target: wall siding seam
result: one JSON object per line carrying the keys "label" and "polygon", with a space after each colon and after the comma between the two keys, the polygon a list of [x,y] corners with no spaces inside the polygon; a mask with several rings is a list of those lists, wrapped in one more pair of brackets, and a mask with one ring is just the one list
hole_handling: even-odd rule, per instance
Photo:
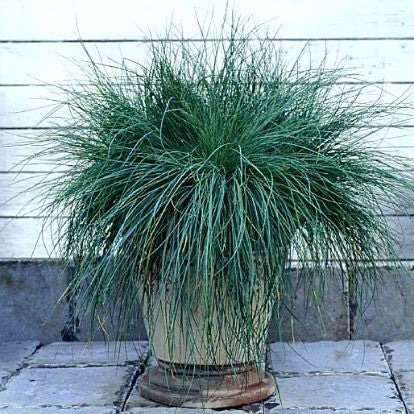
{"label": "wall siding seam", "polygon": [[[171,42],[191,42],[196,43],[217,41],[219,39],[213,38],[209,38],[205,39],[201,38],[188,38],[180,39],[158,38],[151,38],[147,39],[143,38],[135,38],[125,39],[121,38],[101,39],[96,39],[91,38],[87,39],[4,39],[0,40],[0,44],[16,44],[49,43],[123,43],[148,43]],[[254,38],[249,41],[257,41],[286,42],[326,41],[380,41],[410,41],[414,40],[414,36],[379,36],[355,37],[348,36],[344,37],[288,37]],[[240,42],[245,39],[239,38]]]}

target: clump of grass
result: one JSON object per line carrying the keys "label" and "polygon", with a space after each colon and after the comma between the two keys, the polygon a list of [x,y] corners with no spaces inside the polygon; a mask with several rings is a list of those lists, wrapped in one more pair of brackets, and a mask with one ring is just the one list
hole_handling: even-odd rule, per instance
{"label": "clump of grass", "polygon": [[[289,294],[291,262],[297,262],[312,289],[322,289],[327,269],[334,263],[349,271],[355,287],[375,284],[379,276],[377,260],[384,257],[395,259],[394,241],[382,212],[384,205],[399,205],[412,185],[402,174],[403,162],[375,149],[369,139],[376,130],[367,127],[396,109],[378,101],[368,104],[359,102],[364,86],[347,82],[346,71],[319,66],[302,70],[299,61],[290,66],[284,64],[274,43],[264,39],[260,28],[251,30],[241,21],[233,18],[216,33],[202,33],[202,42],[190,43],[181,40],[149,42],[149,57],[146,63],[126,66],[120,63],[115,77],[108,75],[108,69],[92,61],[84,71],[88,81],[83,87],[67,90],[70,120],[42,137],[48,148],[44,152],[71,166],[49,185],[47,215],[58,216],[60,231],[57,242],[64,258],[76,261],[76,269],[70,290],[80,292],[79,315],[88,310],[97,315],[109,307],[120,338],[138,312],[140,298],[148,304],[147,319],[155,315],[157,299],[164,298],[168,331],[181,330],[190,343],[196,336],[193,323],[195,312],[204,316],[198,328],[205,332],[212,355],[217,341],[213,327],[231,332],[249,361],[263,361],[265,327],[257,328],[256,316],[267,312]],[[236,361],[234,345],[224,344],[230,360]]]}

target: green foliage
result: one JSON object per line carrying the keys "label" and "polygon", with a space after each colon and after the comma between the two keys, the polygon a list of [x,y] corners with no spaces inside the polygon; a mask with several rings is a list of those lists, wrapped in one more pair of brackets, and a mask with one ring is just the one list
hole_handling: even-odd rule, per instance
{"label": "green foliage", "polygon": [[[53,129],[43,139],[48,147],[44,152],[71,166],[57,179],[50,182],[47,214],[58,213],[60,233],[57,239],[65,258],[76,261],[77,269],[70,289],[82,292],[78,310],[81,314],[87,309],[98,314],[109,307],[121,336],[136,315],[140,297],[149,303],[148,318],[152,315],[159,297],[165,299],[167,325],[172,333],[180,325],[189,341],[196,336],[190,327],[195,311],[202,315],[202,328],[209,339],[207,346],[217,342],[212,327],[216,325],[232,333],[251,361],[262,361],[265,330],[256,327],[257,315],[265,313],[289,294],[291,261],[298,264],[316,295],[323,286],[328,269],[333,263],[349,271],[356,289],[363,282],[372,285],[378,279],[377,258],[395,258],[393,238],[381,213],[385,205],[400,204],[411,184],[402,175],[403,162],[376,150],[370,139],[376,128],[368,127],[397,108],[379,103],[361,103],[364,86],[349,82],[345,70],[319,67],[302,70],[299,60],[290,67],[283,63],[274,42],[263,39],[261,29],[248,30],[242,22],[234,19],[223,25],[218,33],[202,33],[202,41],[191,43],[180,41],[150,41],[148,63],[133,66],[120,64],[114,77],[108,74],[109,68],[92,61],[85,73],[89,81],[84,86],[67,90],[71,122]],[[234,346],[224,344],[230,360],[236,360]]]}

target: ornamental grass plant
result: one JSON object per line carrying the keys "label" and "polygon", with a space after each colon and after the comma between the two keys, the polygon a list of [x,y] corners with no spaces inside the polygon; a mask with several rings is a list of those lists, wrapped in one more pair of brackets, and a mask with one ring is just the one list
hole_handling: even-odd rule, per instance
{"label": "ornamental grass plant", "polygon": [[246,355],[245,361],[263,362],[267,327],[257,328],[257,317],[282,304],[291,292],[292,262],[301,270],[301,276],[316,298],[320,295],[332,265],[345,271],[357,293],[376,284],[381,275],[376,261],[385,257],[397,264],[394,237],[387,224],[383,209],[401,205],[412,185],[402,171],[407,169],[406,161],[380,151],[373,141],[381,119],[398,110],[400,103],[382,104],[380,98],[368,103],[362,99],[366,87],[341,68],[329,69],[324,62],[304,69],[302,59],[286,64],[276,42],[269,40],[266,32],[236,18],[229,18],[217,29],[201,30],[198,41],[188,42],[171,31],[165,40],[147,39],[148,57],[142,62],[104,65],[91,59],[83,68],[86,82],[75,87],[59,87],[68,97],[59,101],[71,114],[39,138],[45,146],[41,153],[68,167],[48,182],[45,213],[57,225],[56,248],[68,262],[77,264],[69,290],[78,294],[77,314],[108,315],[117,328],[117,337],[121,338],[142,307],[148,324],[148,337],[153,341],[153,316],[161,312],[169,333],[180,330],[192,350],[198,349],[196,329],[206,335],[203,345],[213,357],[217,343],[221,341],[230,361],[237,361],[233,339]]}

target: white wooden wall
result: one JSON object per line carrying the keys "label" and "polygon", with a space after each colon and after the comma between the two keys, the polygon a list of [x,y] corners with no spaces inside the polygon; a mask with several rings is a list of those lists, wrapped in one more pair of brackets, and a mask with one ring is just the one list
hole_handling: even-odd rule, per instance
{"label": "white wooden wall", "polygon": [[[28,189],[39,178],[36,174],[53,169],[51,161],[25,166],[18,174],[13,165],[36,150],[23,145],[26,135],[47,127],[47,122],[39,122],[49,109],[50,90],[43,84],[81,79],[81,74],[70,61],[86,58],[79,44],[79,38],[83,39],[92,54],[118,60],[123,56],[138,60],[146,55],[141,41],[146,34],[162,32],[171,18],[181,23],[188,41],[197,38],[195,10],[201,20],[210,16],[213,9],[215,18],[220,19],[225,8],[225,0],[60,0],[0,0],[0,259],[47,257],[47,234],[45,238],[46,248],[38,238],[42,221],[37,206],[29,202],[34,194]],[[407,104],[414,104],[414,96],[410,88],[414,82],[414,0],[234,0],[234,9],[242,15],[253,17],[256,22],[268,21],[270,26],[279,29],[276,39],[288,59],[295,57],[305,44],[309,42],[312,58],[316,62],[328,52],[328,65],[345,60],[346,65],[362,75],[365,81],[373,83],[373,89],[382,82],[387,92],[386,100],[405,94]],[[388,128],[382,132],[380,145],[388,151],[414,157],[414,110],[408,110],[384,121]],[[401,234],[401,257],[407,260],[414,260],[414,224],[408,216],[399,217],[391,215],[388,220]]]}

